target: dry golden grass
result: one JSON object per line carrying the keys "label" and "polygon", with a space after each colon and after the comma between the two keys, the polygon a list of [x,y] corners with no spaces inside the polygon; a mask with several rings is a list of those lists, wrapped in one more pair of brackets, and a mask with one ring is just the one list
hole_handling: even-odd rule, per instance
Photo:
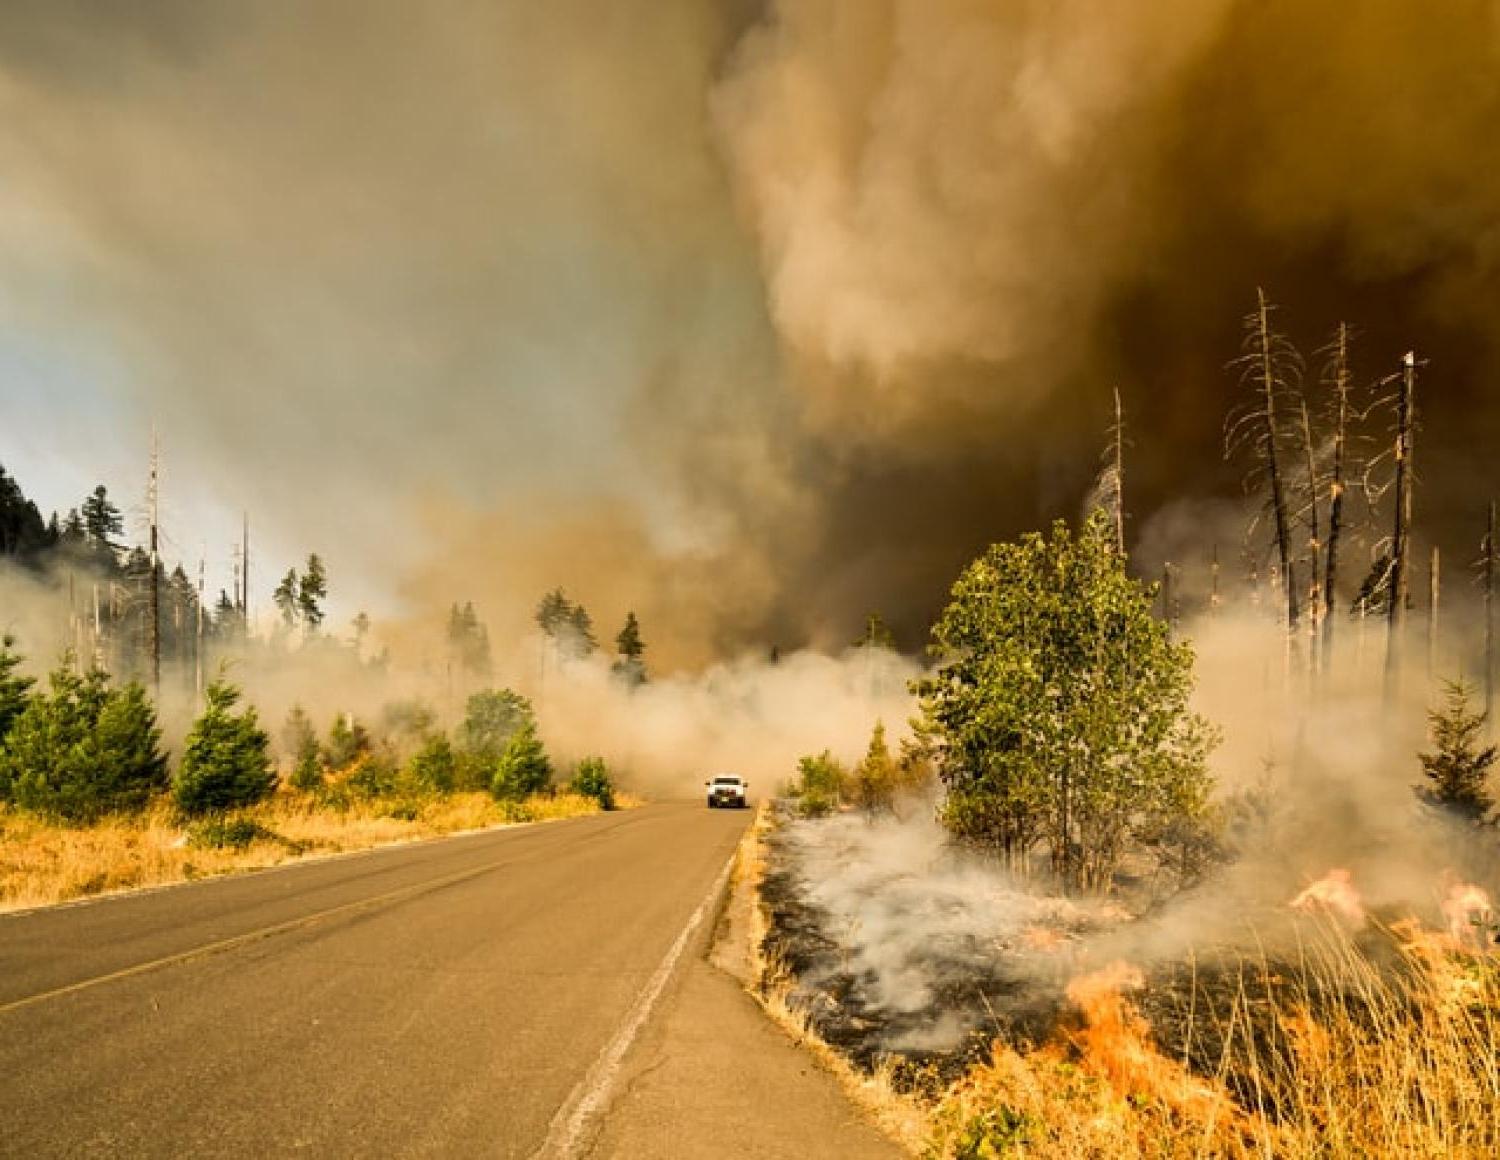
{"label": "dry golden grass", "polygon": [[[501,804],[485,793],[465,793],[413,803],[382,800],[355,802],[342,809],[325,808],[306,795],[283,793],[258,806],[236,814],[268,832],[242,848],[207,848],[190,841],[190,828],[179,821],[169,806],[159,806],[141,817],[108,820],[87,828],[62,827],[0,806],[0,911],[34,907],[105,892],[154,886],[267,866],[310,855],[338,853],[527,821],[550,821],[599,812],[595,800],[564,792],[553,797],[538,796],[520,804]],[[619,809],[639,803],[628,795],[619,795]]]}
{"label": "dry golden grass", "polygon": [[1495,1157],[1500,1146],[1500,967],[1483,942],[1405,922],[1388,929],[1395,958],[1378,969],[1344,930],[1329,924],[1308,944],[1290,987],[1274,991],[1275,1035],[1253,1032],[1250,1006],[1270,1001],[1266,964],[1248,964],[1221,1008],[1201,1013],[1216,1023],[1222,1045],[1219,1075],[1205,1080],[1158,1052],[1121,987],[1134,981],[1119,964],[1080,981],[1069,992],[1084,1015],[1082,1028],[1041,1049],[1023,1054],[997,1043],[991,1062],[974,1070],[933,1109],[929,1157],[974,1160],[991,1157],[1286,1157],[1295,1160],[1344,1156]]}

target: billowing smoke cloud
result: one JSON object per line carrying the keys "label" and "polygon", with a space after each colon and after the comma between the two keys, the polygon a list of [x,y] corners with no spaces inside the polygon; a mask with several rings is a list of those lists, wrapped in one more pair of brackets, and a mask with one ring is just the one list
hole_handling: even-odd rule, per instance
{"label": "billowing smoke cloud", "polygon": [[110,430],[140,446],[147,413],[160,423],[179,494],[205,492],[264,529],[261,582],[314,548],[330,557],[337,598],[429,620],[452,600],[474,599],[495,623],[520,624],[542,588],[563,583],[609,619],[639,607],[664,665],[700,664],[753,643],[840,645],[879,607],[911,648],[953,574],[983,543],[1076,508],[1089,483],[1113,385],[1122,387],[1134,435],[1127,490],[1138,529],[1167,501],[1234,495],[1239,474],[1218,462],[1238,316],[1264,283],[1304,347],[1344,316],[1364,327],[1359,373],[1370,378],[1410,346],[1425,353],[1422,527],[1462,559],[1493,477],[1496,268],[1500,35],[1492,2],[1457,0],[1437,19],[1400,0],[1311,8],[1284,0],[1101,6],[990,0],[826,0],[400,4],[69,1],[8,4],[0,15],[0,370],[91,402],[87,423],[37,398],[4,414],[7,439],[103,461],[106,453],[56,432]]}

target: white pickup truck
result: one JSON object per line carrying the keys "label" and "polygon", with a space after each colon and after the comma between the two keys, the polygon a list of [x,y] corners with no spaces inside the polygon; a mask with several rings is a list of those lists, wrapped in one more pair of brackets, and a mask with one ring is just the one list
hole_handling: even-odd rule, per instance
{"label": "white pickup truck", "polygon": [[724,774],[716,776],[705,783],[707,794],[707,804],[709,808],[744,808],[747,803],[746,793],[749,783],[737,775]]}

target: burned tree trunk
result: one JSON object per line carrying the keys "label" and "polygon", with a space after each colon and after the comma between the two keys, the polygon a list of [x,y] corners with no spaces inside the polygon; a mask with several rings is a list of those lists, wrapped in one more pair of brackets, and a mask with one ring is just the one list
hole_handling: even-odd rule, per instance
{"label": "burned tree trunk", "polygon": [[1487,527],[1482,556],[1485,630],[1484,635],[1484,692],[1487,723],[1493,733],[1494,685],[1494,593],[1495,569],[1496,503],[1492,500],[1488,505],[1487,518]]}
{"label": "burned tree trunk", "polygon": [[1112,453],[1114,486],[1114,517],[1116,549],[1121,558],[1125,558],[1123,452],[1124,426],[1122,405],[1119,389],[1115,386],[1113,393],[1115,412]]}
{"label": "burned tree trunk", "polygon": [[1316,462],[1316,452],[1307,404],[1304,398],[1299,400],[1302,439],[1306,463],[1308,503],[1307,510],[1311,579],[1308,591],[1309,668],[1315,672],[1318,667],[1319,652],[1316,646],[1321,616],[1320,606],[1322,565],[1321,560],[1321,531],[1320,490]]}
{"label": "burned tree trunk", "polygon": [[1322,608],[1323,619],[1322,634],[1323,662],[1325,670],[1331,665],[1337,602],[1337,584],[1341,533],[1343,529],[1343,510],[1347,461],[1347,430],[1349,414],[1350,381],[1349,358],[1349,326],[1341,322],[1335,339],[1330,378],[1334,392],[1333,405],[1333,439],[1331,473],[1329,484],[1330,504]]}
{"label": "burned tree trunk", "polygon": [[150,677],[154,693],[160,697],[161,653],[160,626],[161,622],[160,595],[161,571],[159,545],[159,452],[155,433],[153,431],[150,464],[148,500],[150,525],[149,534],[149,588],[147,641]]}
{"label": "burned tree trunk", "polygon": [[1270,307],[1263,289],[1257,289],[1257,309],[1247,319],[1245,373],[1255,390],[1256,404],[1245,416],[1257,454],[1265,467],[1284,594],[1288,634],[1294,634],[1299,620],[1299,605],[1294,573],[1290,523],[1287,505],[1285,481],[1286,467],[1281,457],[1282,425],[1279,403],[1286,386],[1284,375],[1289,347],[1270,327]]}
{"label": "burned tree trunk", "polygon": [[1387,694],[1393,693],[1399,677],[1401,641],[1408,587],[1408,565],[1412,517],[1412,469],[1415,416],[1416,359],[1414,351],[1404,356],[1400,388],[1396,399],[1395,472],[1395,509],[1388,594],[1386,674]]}

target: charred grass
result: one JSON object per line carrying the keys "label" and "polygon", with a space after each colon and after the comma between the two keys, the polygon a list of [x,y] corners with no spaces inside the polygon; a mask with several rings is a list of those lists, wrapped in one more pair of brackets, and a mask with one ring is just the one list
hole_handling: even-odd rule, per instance
{"label": "charred grass", "polygon": [[[762,988],[783,1018],[851,1071],[921,1121],[924,1157],[972,1160],[995,1157],[1362,1156],[1500,1156],[1500,982],[1491,928],[1438,927],[1393,914],[1367,916],[1356,923],[1319,911],[1293,923],[1294,939],[1268,947],[1220,947],[1138,969],[1122,962],[1096,963],[1048,948],[987,944],[988,955],[952,954],[935,966],[929,1001],[918,1010],[892,1010],[880,1004],[874,978],[860,970],[835,919],[811,901],[794,851],[774,828],[765,835],[759,896],[765,917]],[[923,1028],[947,1021],[964,1033],[940,1048],[914,1046]]]}

